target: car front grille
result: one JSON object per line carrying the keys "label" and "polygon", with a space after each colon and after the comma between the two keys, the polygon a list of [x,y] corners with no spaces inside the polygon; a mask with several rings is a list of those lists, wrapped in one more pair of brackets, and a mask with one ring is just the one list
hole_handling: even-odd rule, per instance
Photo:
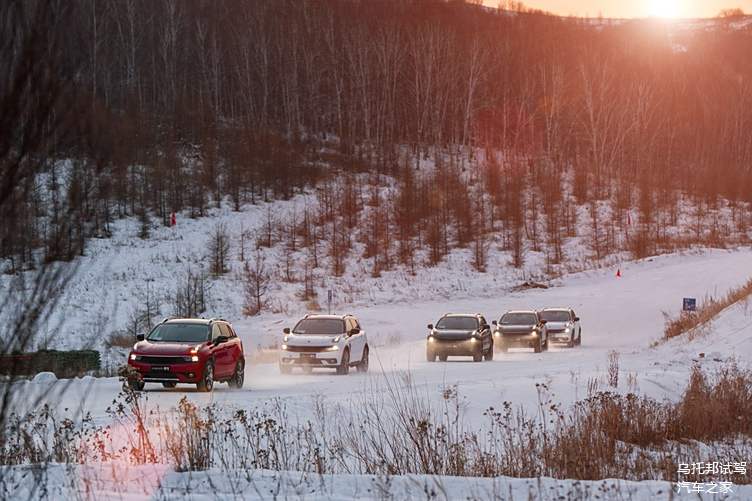
{"label": "car front grille", "polygon": [[185,363],[190,360],[190,357],[176,356],[142,356],[138,361],[154,365],[168,365],[172,364]]}
{"label": "car front grille", "polygon": [[561,334],[565,333],[565,329],[550,329],[548,332],[551,334]]}
{"label": "car front grille", "polygon": [[286,351],[290,352],[305,353],[318,353],[327,351],[328,346],[291,346],[289,344]]}

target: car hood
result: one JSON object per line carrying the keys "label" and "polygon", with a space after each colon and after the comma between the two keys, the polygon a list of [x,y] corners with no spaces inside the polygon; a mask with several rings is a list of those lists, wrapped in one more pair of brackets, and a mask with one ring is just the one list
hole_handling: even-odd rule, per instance
{"label": "car hood", "polygon": [[498,330],[504,334],[528,334],[532,332],[535,326],[531,325],[516,325],[508,324],[506,325],[500,325]]}
{"label": "car hood", "polygon": [[133,350],[135,353],[149,355],[183,355],[188,354],[191,348],[201,344],[202,343],[181,343],[167,342],[153,343],[146,341],[141,341],[136,343]]}
{"label": "car hood", "polygon": [[435,338],[444,339],[466,339],[470,338],[475,331],[469,330],[433,330],[432,334]]}
{"label": "car hood", "polygon": [[339,335],[289,335],[285,344],[292,346],[312,346],[316,347],[321,346],[329,346],[335,343],[334,339]]}

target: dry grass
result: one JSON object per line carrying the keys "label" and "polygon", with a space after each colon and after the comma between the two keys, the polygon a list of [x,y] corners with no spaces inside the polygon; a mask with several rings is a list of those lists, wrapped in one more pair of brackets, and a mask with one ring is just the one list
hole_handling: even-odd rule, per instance
{"label": "dry grass", "polygon": [[684,312],[675,318],[667,318],[664,331],[665,338],[668,339],[681,335],[706,324],[714,318],[721,312],[730,306],[749,297],[752,293],[752,278],[740,287],[731,290],[724,296],[718,299],[710,297],[705,299],[695,312]]}
{"label": "dry grass", "polygon": [[[179,471],[219,468],[246,471],[261,469],[315,473],[367,473],[381,476],[417,474],[489,477],[500,476],[592,480],[612,478],[677,481],[678,462],[745,461],[752,448],[752,374],[731,364],[711,376],[694,368],[683,396],[677,403],[630,395],[596,391],[566,411],[551,400],[547,386],[538,384],[539,407],[533,416],[507,402],[486,411],[483,426],[466,426],[466,402],[455,386],[445,388],[439,401],[431,397],[425,387],[413,385],[409,374],[383,378],[381,385],[344,405],[329,405],[323,398],[313,403],[313,412],[306,421],[289,415],[284,401],[274,399],[259,410],[238,410],[220,417],[217,407],[198,408],[184,398],[174,413],[148,408],[148,394],[126,391],[111,407],[113,425],[104,427],[87,421],[80,424],[56,419],[49,409],[15,418],[0,442],[0,464],[87,463],[93,461],[126,460],[132,463],[170,463]],[[749,475],[714,479],[750,484]]]}

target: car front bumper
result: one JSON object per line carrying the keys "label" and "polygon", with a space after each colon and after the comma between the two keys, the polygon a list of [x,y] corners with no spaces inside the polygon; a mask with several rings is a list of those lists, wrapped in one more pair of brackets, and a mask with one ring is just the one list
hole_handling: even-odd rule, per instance
{"label": "car front bumper", "polygon": [[287,351],[280,351],[280,365],[289,366],[329,367],[334,367],[340,365],[340,351],[335,351],[313,352],[314,353]]}
{"label": "car front bumper", "polygon": [[481,340],[476,338],[456,339],[440,339],[435,337],[427,342],[427,350],[439,355],[464,356],[472,356],[478,353],[482,348],[482,344]]}
{"label": "car front bumper", "polygon": [[141,376],[144,382],[166,382],[189,383],[196,383],[201,380],[203,371],[202,366],[200,362],[190,362],[165,365],[152,364],[129,360],[127,364],[137,370]]}
{"label": "car front bumper", "polygon": [[494,335],[495,343],[509,347],[518,347],[535,348],[540,338],[538,335],[528,334],[516,334],[512,335],[508,334],[497,334]]}

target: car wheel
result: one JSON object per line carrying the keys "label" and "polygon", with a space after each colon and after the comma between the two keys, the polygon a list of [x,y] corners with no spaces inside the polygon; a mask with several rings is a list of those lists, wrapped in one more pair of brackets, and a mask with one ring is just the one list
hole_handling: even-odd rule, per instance
{"label": "car wheel", "polygon": [[213,371],[213,364],[211,361],[207,361],[204,370],[202,378],[197,384],[198,390],[202,392],[211,392],[213,388],[214,384]]}
{"label": "car wheel", "polygon": [[482,349],[473,355],[473,362],[480,362],[483,360],[483,356]]}
{"label": "car wheel", "polygon": [[359,372],[364,373],[368,372],[369,364],[369,349],[367,345],[364,349],[364,351],[362,359],[357,366],[358,373]]}
{"label": "car wheel", "polygon": [[177,384],[177,382],[162,382],[162,386],[165,388],[175,388]]}
{"label": "car wheel", "polygon": [[350,353],[348,349],[343,352],[342,358],[340,364],[337,368],[337,374],[342,375],[346,375],[349,373]]}
{"label": "car wheel", "polygon": [[577,340],[577,344],[578,346],[581,345],[582,339],[582,333],[580,329],[579,335]]}
{"label": "car wheel", "polygon": [[426,355],[427,361],[430,362],[435,362],[437,357],[436,353],[430,350],[427,350]]}
{"label": "car wheel", "polygon": [[542,342],[540,338],[539,337],[535,345],[534,346],[534,352],[536,353],[540,353],[542,350]]}
{"label": "car wheel", "polygon": [[446,354],[442,354],[438,355],[438,357],[441,362],[446,362],[448,358],[448,355]]}
{"label": "car wheel", "polygon": [[235,371],[232,377],[228,382],[230,388],[239,389],[243,388],[244,380],[244,362],[241,358],[237,363]]}
{"label": "car wheel", "polygon": [[280,367],[280,372],[283,374],[291,374],[292,368],[288,365],[286,365],[280,364],[279,369]]}

